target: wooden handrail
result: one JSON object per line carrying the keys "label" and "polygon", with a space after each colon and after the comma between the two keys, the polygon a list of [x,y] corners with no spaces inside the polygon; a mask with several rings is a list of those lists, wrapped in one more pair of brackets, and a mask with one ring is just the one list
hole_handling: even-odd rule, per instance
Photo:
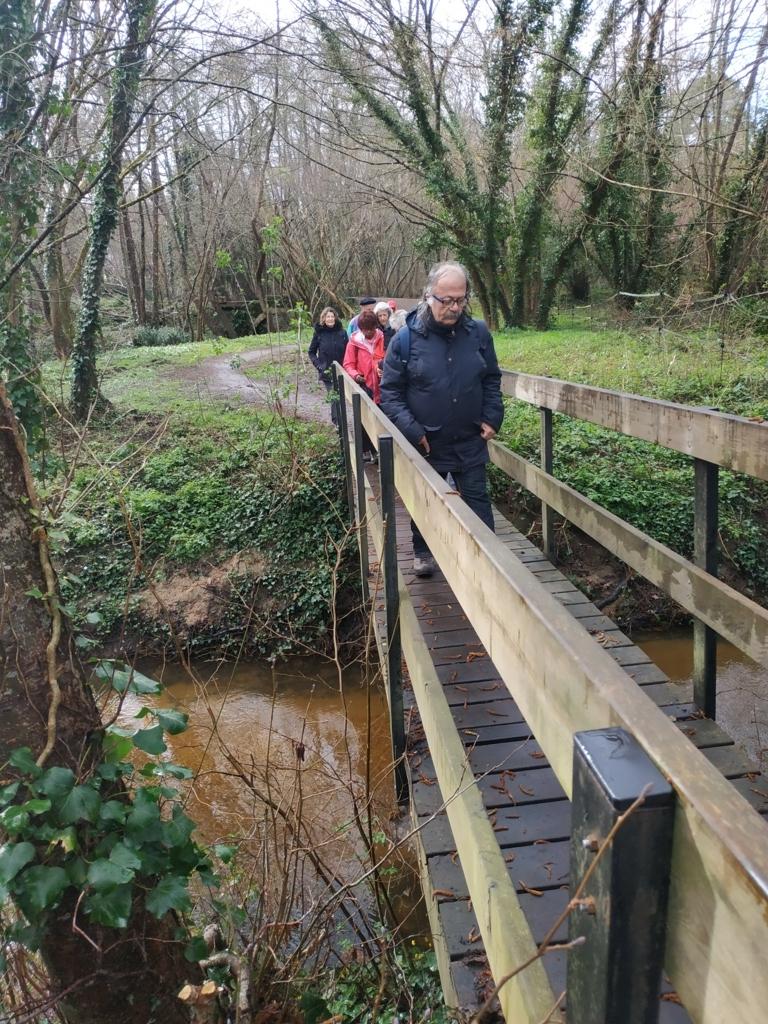
{"label": "wooden handrail", "polygon": [[768,424],[741,417],[607,389],[513,371],[502,370],[502,390],[504,394],[532,405],[579,419],[698,458],[730,470],[768,480]]}
{"label": "wooden handrail", "polygon": [[[463,609],[532,730],[565,791],[570,794],[573,732],[618,725],[632,733],[675,789],[677,797],[665,965],[690,1015],[701,1024],[719,1024],[724,1020],[760,1020],[768,1003],[768,973],[762,969],[762,950],[768,941],[768,827],[750,806],[630,678],[456,495],[366,395],[362,398],[362,419],[372,441],[385,432],[394,438],[396,487],[404,504],[417,523]],[[359,388],[347,382],[346,395]]]}
{"label": "wooden handrail", "polygon": [[505,473],[672,598],[676,602],[756,661],[768,666],[768,611],[764,608],[678,554],[494,440],[489,447],[492,461]]}

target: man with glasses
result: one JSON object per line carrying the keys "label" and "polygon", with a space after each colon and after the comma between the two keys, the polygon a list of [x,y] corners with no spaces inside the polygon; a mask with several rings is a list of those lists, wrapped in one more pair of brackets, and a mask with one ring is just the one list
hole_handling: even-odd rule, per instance
{"label": "man with glasses", "polygon": [[[431,268],[421,304],[407,317],[406,324],[392,339],[387,349],[381,385],[381,409],[443,477],[451,475],[463,499],[487,526],[493,529],[493,519],[486,478],[487,443],[499,430],[504,412],[500,387],[501,378],[492,338],[484,322],[473,319],[468,313],[469,281],[465,268],[457,262],[443,262]],[[417,526],[412,522],[415,575],[426,578],[435,572],[436,564]]]}

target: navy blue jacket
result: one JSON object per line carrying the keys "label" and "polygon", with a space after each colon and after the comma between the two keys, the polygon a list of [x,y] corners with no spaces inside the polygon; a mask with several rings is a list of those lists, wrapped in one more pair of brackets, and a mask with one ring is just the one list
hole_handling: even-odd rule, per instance
{"label": "navy blue jacket", "polygon": [[308,351],[308,357],[321,375],[325,374],[335,361],[343,363],[348,338],[345,329],[338,320],[333,328],[319,323],[315,325],[314,332]]}
{"label": "navy blue jacket", "polygon": [[[462,471],[488,462],[487,444],[479,435],[483,421],[499,431],[504,413],[500,384],[501,378],[492,338],[484,322],[464,316],[452,330],[423,323],[414,311],[408,316],[405,327],[394,336],[387,349],[381,385],[381,409],[415,446],[425,434],[431,449],[428,461],[438,471]],[[403,362],[401,344],[410,327],[410,351],[407,361]]]}

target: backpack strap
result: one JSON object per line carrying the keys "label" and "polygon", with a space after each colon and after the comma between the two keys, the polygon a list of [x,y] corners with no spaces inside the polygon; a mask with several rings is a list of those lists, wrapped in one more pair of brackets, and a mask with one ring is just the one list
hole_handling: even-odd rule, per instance
{"label": "backpack strap", "polygon": [[405,330],[401,339],[400,350],[400,355],[401,361],[404,366],[407,366],[410,357],[411,339],[411,329],[409,324],[404,324]]}

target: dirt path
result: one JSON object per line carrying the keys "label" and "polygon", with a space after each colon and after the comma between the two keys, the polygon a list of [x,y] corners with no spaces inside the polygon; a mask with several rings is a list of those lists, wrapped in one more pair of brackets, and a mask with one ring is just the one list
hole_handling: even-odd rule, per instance
{"label": "dirt path", "polygon": [[[282,345],[250,350],[237,354],[208,357],[192,367],[172,367],[166,376],[185,385],[190,397],[206,400],[227,401],[231,406],[241,403],[254,405],[300,419],[330,423],[329,405],[315,370],[303,352],[295,345]],[[256,375],[248,375],[247,371],[257,371]]]}

